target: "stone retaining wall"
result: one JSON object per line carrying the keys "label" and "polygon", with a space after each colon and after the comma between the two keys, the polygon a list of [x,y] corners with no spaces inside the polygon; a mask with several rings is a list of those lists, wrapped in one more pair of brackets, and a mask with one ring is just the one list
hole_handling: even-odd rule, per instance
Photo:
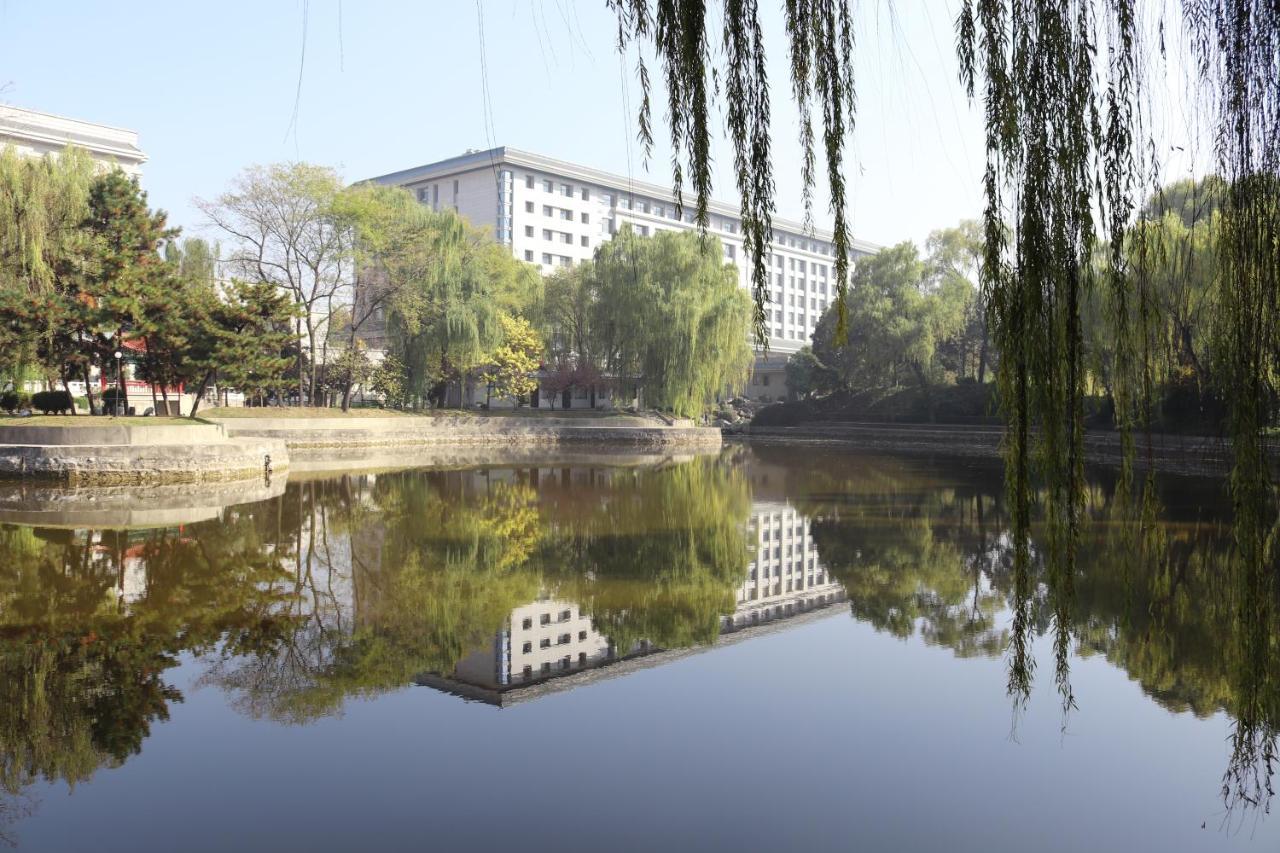
{"label": "stone retaining wall", "polygon": [[43,425],[37,426],[7,425],[0,428],[0,445],[80,446],[136,446],[200,445],[226,442],[227,435],[222,425],[211,423],[207,424],[139,426],[115,425],[106,422],[102,425],[82,426],[64,426]]}
{"label": "stone retaining wall", "polygon": [[273,474],[283,474],[289,466],[288,450],[283,442],[266,439],[223,440],[217,443],[203,444],[111,445],[0,445],[0,478],[45,480],[70,485],[103,485],[217,482],[263,478],[268,455]]}
{"label": "stone retaining wall", "polygon": [[0,485],[0,523],[67,528],[143,528],[170,527],[218,518],[226,507],[271,499],[284,493],[288,477],[281,475],[233,482],[149,485],[96,485],[89,488],[33,483]]}
{"label": "stone retaining wall", "polygon": [[214,423],[177,426],[5,426],[0,438],[0,479],[40,479],[72,485],[199,483],[262,478],[268,456],[275,474],[289,469],[290,449],[309,452],[310,470],[360,467],[368,462],[333,450],[371,448],[412,450],[410,462],[403,452],[374,464],[404,465],[481,464],[489,460],[480,447],[525,452],[554,447],[595,448],[643,453],[716,450],[722,445],[719,429],[687,426],[662,426],[641,417],[584,421],[570,418],[404,417],[380,418],[226,418]]}
{"label": "stone retaining wall", "polygon": [[[753,442],[820,445],[829,444],[900,453],[936,453],[954,456],[1001,458],[1003,431],[998,427],[988,427],[820,422],[786,427],[750,427],[734,436]],[[1134,463],[1142,470],[1150,461],[1156,471],[1173,474],[1216,475],[1229,471],[1231,463],[1230,447],[1224,440],[1213,437],[1156,434],[1151,436],[1149,448],[1145,436],[1135,435],[1136,452]],[[1084,447],[1086,463],[1103,466],[1119,466],[1124,459],[1119,434],[1112,432],[1094,432],[1085,434]]]}
{"label": "stone retaining wall", "polygon": [[230,436],[273,439],[285,442],[291,450],[322,448],[432,446],[455,448],[491,446],[514,447],[542,447],[566,445],[617,446],[651,449],[674,448],[718,448],[721,444],[721,432],[716,428],[619,425],[609,426],[572,419],[540,419],[530,422],[514,418],[459,417],[406,417],[395,418],[333,418],[315,419],[231,418],[219,420]]}

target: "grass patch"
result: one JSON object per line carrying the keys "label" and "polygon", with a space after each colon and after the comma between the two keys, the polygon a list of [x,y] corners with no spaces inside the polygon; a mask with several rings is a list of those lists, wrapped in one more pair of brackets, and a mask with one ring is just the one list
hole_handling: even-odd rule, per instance
{"label": "grass patch", "polygon": [[122,416],[118,417],[100,416],[90,416],[81,414],[75,416],[43,415],[27,417],[9,416],[0,415],[0,427],[13,426],[103,427],[108,426],[142,426],[142,427],[199,425],[209,423],[200,419],[165,417]]}
{"label": "grass patch", "polygon": [[490,417],[578,419],[591,420],[613,418],[617,417],[640,418],[653,417],[644,413],[629,413],[617,410],[609,410],[571,409],[567,410],[557,409],[497,409],[485,411],[481,410],[468,413]]}
{"label": "grass patch", "polygon": [[344,413],[340,408],[316,407],[268,407],[218,407],[199,410],[199,414],[207,417],[232,419],[237,418],[305,419],[326,418],[374,418],[403,416],[409,413],[393,410],[373,408],[354,408]]}
{"label": "grass patch", "polygon": [[621,410],[503,409],[484,410],[476,409],[428,409],[418,412],[373,408],[354,408],[344,413],[340,408],[312,407],[215,407],[198,411],[200,415],[212,418],[239,419],[262,418],[285,419],[344,418],[356,419],[390,417],[490,417],[538,419],[542,418],[595,420],[620,417],[639,418],[654,418],[652,414],[646,413],[630,414]]}

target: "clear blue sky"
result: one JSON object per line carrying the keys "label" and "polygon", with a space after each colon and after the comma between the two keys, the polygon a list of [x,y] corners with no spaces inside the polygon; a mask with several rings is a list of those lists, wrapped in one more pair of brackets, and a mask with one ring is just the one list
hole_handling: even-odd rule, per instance
{"label": "clear blue sky", "polygon": [[[298,159],[333,165],[350,181],[503,143],[637,177],[645,176],[634,130],[638,91],[632,62],[622,68],[615,47],[616,23],[603,0],[481,0],[493,128],[485,129],[477,6],[474,0],[344,0],[223,0],[217,3],[0,0],[0,101],[137,130],[148,156],[143,182],[153,201],[191,234],[202,224],[191,199],[215,196],[248,164]],[[967,104],[956,81],[953,22],[958,0],[898,0],[893,4],[863,3],[858,64],[859,115],[848,172],[853,188],[853,227],[857,236],[884,244],[915,238],[979,213],[982,145],[979,113]],[[780,214],[799,219],[801,211],[795,114],[787,95],[785,49],[778,3],[765,0],[770,68],[775,94],[774,132]],[[734,199],[729,150],[718,140],[716,197]],[[659,147],[646,177],[668,182],[668,151]],[[830,224],[823,187],[815,221]],[[306,52],[301,62],[305,14]]]}

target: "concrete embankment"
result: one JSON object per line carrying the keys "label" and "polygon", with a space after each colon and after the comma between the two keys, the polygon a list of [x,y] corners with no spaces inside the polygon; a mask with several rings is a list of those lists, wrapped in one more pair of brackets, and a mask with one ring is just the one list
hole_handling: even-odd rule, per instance
{"label": "concrete embankment", "polygon": [[[987,458],[1000,458],[1004,431],[1000,427],[839,422],[815,422],[785,427],[751,427],[730,437],[755,443],[772,443],[821,446],[843,446],[897,453],[918,453]],[[1135,465],[1144,469],[1149,461],[1157,471],[1175,474],[1210,475],[1223,474],[1231,468],[1230,445],[1216,437],[1155,434],[1149,436],[1135,435]],[[1120,466],[1124,455],[1119,434],[1114,432],[1086,433],[1084,445],[1085,461],[1091,465]]]}
{"label": "concrete embankment", "polygon": [[669,423],[640,416],[585,418],[434,416],[308,418],[230,417],[183,425],[6,425],[0,433],[0,479],[52,481],[72,486],[125,484],[200,483],[260,479],[268,465],[278,475],[289,469],[292,459],[311,471],[414,465],[471,465],[489,462],[499,449],[504,459],[512,455],[530,457],[554,447],[615,453],[670,454],[715,450],[721,446],[721,431],[678,421]]}
{"label": "concrete embankment", "polygon": [[226,507],[271,499],[284,493],[289,478],[285,475],[267,477],[259,475],[258,479],[229,482],[138,485],[98,485],[86,488],[27,482],[0,485],[0,523],[31,525],[48,528],[152,528],[185,525],[218,518]]}
{"label": "concrete embankment", "polygon": [[463,416],[420,417],[402,416],[398,417],[325,418],[213,418],[234,438],[251,438],[283,441],[299,460],[305,451],[360,448],[412,448],[416,454],[423,448],[435,448],[446,454],[469,448],[504,448],[514,450],[565,446],[625,448],[648,451],[670,449],[714,449],[721,445],[721,435],[718,429],[692,426],[686,422],[667,425],[643,418],[620,416],[602,419]]}
{"label": "concrete embankment", "polygon": [[277,474],[287,470],[289,461],[285,443],[273,439],[232,437],[218,424],[127,426],[106,424],[101,425],[69,426],[5,426],[0,433],[0,479],[52,481],[72,486],[177,483],[206,483],[262,478],[268,467]]}

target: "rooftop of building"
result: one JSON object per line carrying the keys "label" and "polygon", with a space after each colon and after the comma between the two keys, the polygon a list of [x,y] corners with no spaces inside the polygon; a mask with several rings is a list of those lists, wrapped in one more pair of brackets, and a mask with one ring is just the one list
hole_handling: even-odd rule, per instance
{"label": "rooftop of building", "polygon": [[18,138],[64,146],[72,143],[93,152],[127,157],[139,163],[146,162],[147,156],[138,145],[138,133],[127,129],[39,111],[8,104],[0,104],[0,137]]}
{"label": "rooftop of building", "polygon": [[[503,163],[609,187],[618,191],[676,202],[672,187],[653,183],[507,146],[483,150],[470,150],[463,154],[403,170],[372,177],[365,180],[392,185],[410,184],[438,177],[483,168],[494,168]],[[830,242],[834,235],[830,230],[815,227],[807,229],[803,223],[782,217],[774,216],[773,229]],[[739,219],[742,213],[738,204],[711,199],[708,204],[708,212]],[[860,252],[874,252],[880,249],[879,245],[853,238],[851,248]],[[686,193],[684,198],[692,203],[692,198]]]}

